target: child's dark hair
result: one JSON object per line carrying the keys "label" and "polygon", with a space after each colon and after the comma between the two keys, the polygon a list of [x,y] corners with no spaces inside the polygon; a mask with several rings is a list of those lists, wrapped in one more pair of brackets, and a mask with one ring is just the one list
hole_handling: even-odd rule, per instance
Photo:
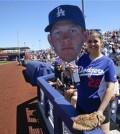
{"label": "child's dark hair", "polygon": [[92,34],[96,34],[99,39],[102,40],[103,38],[102,33],[96,30],[89,30],[89,34],[92,35]]}

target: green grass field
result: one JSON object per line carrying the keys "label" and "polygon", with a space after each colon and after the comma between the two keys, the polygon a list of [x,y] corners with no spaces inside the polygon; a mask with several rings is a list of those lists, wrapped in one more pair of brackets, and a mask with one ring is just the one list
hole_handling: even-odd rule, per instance
{"label": "green grass field", "polygon": [[10,61],[0,61],[0,65],[11,63]]}

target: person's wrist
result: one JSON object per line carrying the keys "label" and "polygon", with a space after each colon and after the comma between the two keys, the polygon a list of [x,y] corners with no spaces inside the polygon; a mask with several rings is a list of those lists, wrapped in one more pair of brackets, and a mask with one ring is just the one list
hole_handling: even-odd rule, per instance
{"label": "person's wrist", "polygon": [[103,115],[103,111],[99,110],[97,111],[98,115]]}

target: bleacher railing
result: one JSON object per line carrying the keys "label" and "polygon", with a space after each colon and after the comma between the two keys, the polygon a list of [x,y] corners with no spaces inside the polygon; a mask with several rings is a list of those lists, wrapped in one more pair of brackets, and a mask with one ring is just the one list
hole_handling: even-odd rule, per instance
{"label": "bleacher railing", "polygon": [[75,130],[72,128],[73,122],[75,116],[79,115],[79,112],[67,101],[63,95],[62,95],[49,84],[48,84],[47,80],[48,80],[54,77],[54,74],[49,74],[51,75],[48,75],[40,77],[37,78],[37,87],[38,103],[40,114],[42,114],[43,117],[46,125],[48,129],[49,133],[50,134],[104,134],[104,132],[99,128],[95,128],[94,130],[88,131],[79,131]]}

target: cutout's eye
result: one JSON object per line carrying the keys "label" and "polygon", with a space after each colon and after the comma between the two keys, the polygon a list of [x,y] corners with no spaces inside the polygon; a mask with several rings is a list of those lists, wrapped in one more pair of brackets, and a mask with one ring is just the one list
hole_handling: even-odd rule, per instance
{"label": "cutout's eye", "polygon": [[92,43],[92,40],[88,40],[88,43]]}

